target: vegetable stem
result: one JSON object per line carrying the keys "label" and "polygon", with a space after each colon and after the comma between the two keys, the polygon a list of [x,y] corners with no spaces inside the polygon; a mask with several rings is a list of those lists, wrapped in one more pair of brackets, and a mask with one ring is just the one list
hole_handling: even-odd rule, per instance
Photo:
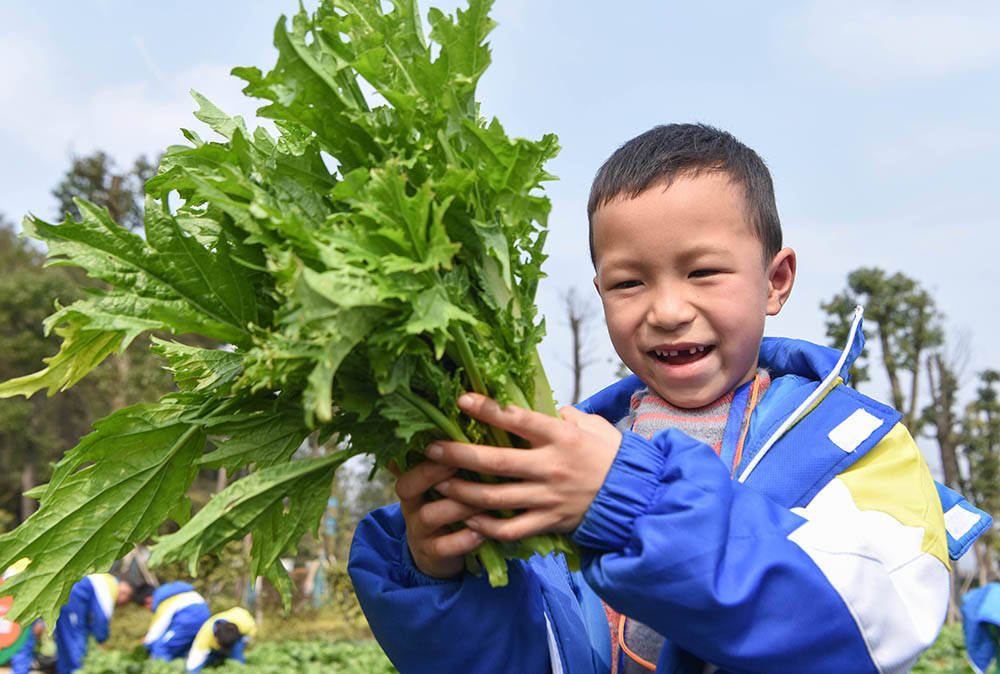
{"label": "vegetable stem", "polygon": [[532,354],[532,363],[534,367],[534,402],[532,409],[551,416],[558,417],[559,415],[555,405],[551,387],[547,379],[546,375],[536,348]]}
{"label": "vegetable stem", "polygon": [[[459,357],[465,370],[468,375],[474,391],[483,395],[492,396],[484,383],[476,361],[464,331],[461,326],[455,326],[453,330],[453,337],[459,352]],[[489,425],[489,431],[496,445],[502,447],[510,447],[514,446],[510,437],[506,431]],[[518,397],[513,398],[517,400],[525,400],[524,396],[516,386],[508,386],[507,394],[511,393],[510,388],[515,389]],[[529,405],[524,406],[530,410]]]}
{"label": "vegetable stem", "polygon": [[395,392],[416,407],[449,436],[450,439],[461,442],[469,443],[471,441],[456,424],[448,418],[430,403],[423,398],[406,388],[400,388]]}
{"label": "vegetable stem", "polygon": [[459,351],[459,357],[462,362],[462,365],[468,375],[474,391],[483,395],[489,396],[490,394],[485,385],[464,331],[460,326],[455,326],[453,330],[453,335],[457,347]]}

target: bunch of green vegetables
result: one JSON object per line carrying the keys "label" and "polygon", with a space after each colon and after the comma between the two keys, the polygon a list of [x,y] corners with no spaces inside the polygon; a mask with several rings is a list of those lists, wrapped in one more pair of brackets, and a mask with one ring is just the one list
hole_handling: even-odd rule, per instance
{"label": "bunch of green vegetables", "polygon": [[[267,75],[254,68],[236,68],[247,95],[268,101],[257,113],[274,121],[277,137],[225,114],[199,95],[197,117],[225,139],[212,143],[185,129],[188,145],[169,147],[157,176],[146,184],[145,237],[128,232],[91,204],[79,202],[82,219],[50,224],[28,215],[22,229],[49,247],[49,265],[77,265],[108,286],[50,316],[44,326],[62,336],[62,347],[41,372],[0,384],[0,397],[64,390],[145,331],[202,335],[225,346],[214,349],[154,338],[154,350],[166,357],[179,390],[155,404],[122,408],[104,419],[55,467],[51,482],[36,489],[40,510],[15,531],[0,537],[0,568],[25,556],[34,561],[9,584],[17,600],[11,617],[53,616],[74,582],[88,572],[106,569],[137,541],[146,540],[167,519],[184,525],[154,546],[154,562],[186,559],[193,570],[198,557],[252,532],[253,573],[265,575],[287,594],[290,582],[277,558],[320,522],[334,471],[348,457],[369,452],[378,466],[414,464],[428,442],[441,437],[507,446],[518,441],[458,413],[456,398],[466,389],[555,415],[552,396],[535,349],[544,331],[534,306],[549,204],[538,189],[549,177],[542,165],[558,151],[554,135],[536,142],[508,138],[498,122],[481,120],[474,88],[491,59],[484,39],[495,23],[488,16],[491,0],[473,0],[453,17],[429,10],[430,40],[425,39],[416,0],[364,0],[325,0],[312,15],[304,10],[275,26],[276,65]],[[486,542],[477,553],[493,584],[506,583],[506,558],[573,548],[562,536],[540,536],[514,543]],[[250,470],[191,518],[185,492],[199,469]],[[311,432],[323,443],[339,437],[343,451],[292,462],[292,456]]]}

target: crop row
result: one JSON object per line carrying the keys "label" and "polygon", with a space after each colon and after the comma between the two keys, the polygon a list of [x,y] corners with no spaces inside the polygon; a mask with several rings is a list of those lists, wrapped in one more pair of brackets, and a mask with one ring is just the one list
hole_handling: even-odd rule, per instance
{"label": "crop row", "polygon": [[[376,643],[372,642],[300,642],[260,643],[253,646],[246,654],[246,667],[232,661],[212,670],[216,674],[285,674],[289,672],[305,674],[393,674],[397,672]],[[91,648],[80,674],[179,674],[185,671],[182,659],[169,662],[148,660],[141,652],[109,651]]]}

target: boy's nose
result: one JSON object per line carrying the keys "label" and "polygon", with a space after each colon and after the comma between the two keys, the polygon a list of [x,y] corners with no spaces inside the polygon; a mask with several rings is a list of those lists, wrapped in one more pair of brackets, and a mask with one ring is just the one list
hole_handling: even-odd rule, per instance
{"label": "boy's nose", "polygon": [[660,293],[651,305],[647,314],[647,321],[653,326],[661,330],[670,332],[689,323],[694,320],[695,310],[691,303],[680,293]]}

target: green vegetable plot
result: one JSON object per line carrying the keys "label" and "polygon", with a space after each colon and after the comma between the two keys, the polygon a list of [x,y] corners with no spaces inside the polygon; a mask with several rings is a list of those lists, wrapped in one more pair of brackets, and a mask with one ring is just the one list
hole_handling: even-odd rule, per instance
{"label": "green vegetable plot", "polygon": [[[282,644],[268,643],[257,644],[247,653],[245,666],[228,660],[222,665],[205,671],[217,674],[346,674],[395,674],[396,670],[375,642],[355,643],[286,642]],[[146,656],[136,657],[129,653],[90,648],[79,674],[174,674],[186,671],[182,659],[170,661],[150,660]]]}
{"label": "green vegetable plot", "polygon": [[[0,384],[0,397],[64,390],[144,332],[195,333],[227,345],[220,349],[197,348],[172,340],[155,340],[154,350],[166,357],[179,389],[156,404],[131,406],[107,416],[57,465],[50,483],[35,489],[41,509],[19,528],[0,537],[0,569],[23,556],[34,560],[28,570],[12,579],[14,618],[53,617],[76,580],[111,563],[169,519],[184,525],[154,547],[154,562],[184,559],[190,564],[233,539],[253,533],[253,570],[287,591],[289,581],[277,558],[318,525],[334,471],[347,457],[370,452],[378,465],[419,462],[428,441],[442,437],[508,445],[512,438],[459,415],[455,399],[466,389],[555,415],[554,403],[535,349],[544,332],[534,304],[549,204],[538,188],[550,177],[542,167],[558,150],[554,135],[535,142],[507,137],[499,122],[480,119],[474,88],[491,59],[484,41],[494,24],[488,15],[492,0],[474,0],[453,18],[431,9],[426,40],[415,0],[394,0],[391,12],[378,0],[328,0],[312,15],[302,12],[276,25],[277,65],[268,73],[241,67],[232,72],[246,82],[245,94],[266,101],[259,114],[274,121],[278,137],[228,116],[198,94],[198,118],[223,137],[213,142],[185,129],[187,144],[168,148],[158,175],[146,185],[145,236],[132,234],[91,204],[79,203],[82,219],[51,224],[28,215],[23,231],[48,245],[50,265],[77,265],[110,287],[58,311],[45,322],[64,342],[41,372]],[[506,558],[572,547],[564,537],[538,537],[515,544],[485,543],[478,555],[494,585],[506,582]],[[185,492],[200,468],[252,469],[191,518]],[[291,462],[295,449],[315,430],[323,442],[338,437],[346,448],[337,454]]]}

